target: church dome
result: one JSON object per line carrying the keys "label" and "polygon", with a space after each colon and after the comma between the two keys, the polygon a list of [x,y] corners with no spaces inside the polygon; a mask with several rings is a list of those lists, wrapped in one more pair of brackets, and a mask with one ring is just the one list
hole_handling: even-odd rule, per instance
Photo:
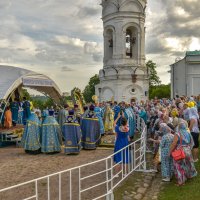
{"label": "church dome", "polygon": [[118,12],[118,8],[117,5],[111,2],[106,2],[108,3],[104,4],[102,14],[103,17],[114,13]]}
{"label": "church dome", "polygon": [[128,1],[124,1],[120,7],[120,11],[125,12],[138,12],[143,13],[144,10],[142,4],[138,1],[131,0],[131,1],[129,0]]}

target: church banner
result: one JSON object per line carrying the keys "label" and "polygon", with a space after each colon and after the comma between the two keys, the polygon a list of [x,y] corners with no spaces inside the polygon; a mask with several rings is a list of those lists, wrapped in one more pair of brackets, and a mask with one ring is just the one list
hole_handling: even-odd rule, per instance
{"label": "church banner", "polygon": [[53,86],[53,82],[52,80],[42,79],[35,79],[27,78],[23,78],[23,85],[26,86],[44,86],[48,87],[49,85],[49,87]]}

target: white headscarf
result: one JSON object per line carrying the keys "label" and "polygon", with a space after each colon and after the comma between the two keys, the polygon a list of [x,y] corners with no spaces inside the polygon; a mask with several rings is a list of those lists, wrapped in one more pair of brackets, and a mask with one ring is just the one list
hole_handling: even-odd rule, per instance
{"label": "white headscarf", "polygon": [[194,107],[193,107],[189,109],[189,119],[199,119],[199,116],[196,108]]}
{"label": "white headscarf", "polygon": [[171,129],[170,128],[166,123],[161,123],[160,125],[160,129],[159,129],[163,134],[164,135],[168,133],[171,133]]}

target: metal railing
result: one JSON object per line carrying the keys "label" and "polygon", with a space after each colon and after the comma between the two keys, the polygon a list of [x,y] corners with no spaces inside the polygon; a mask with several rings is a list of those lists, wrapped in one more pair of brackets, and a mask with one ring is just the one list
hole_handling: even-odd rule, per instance
{"label": "metal railing", "polygon": [[[136,122],[136,126],[139,131],[141,135],[140,138],[135,141],[122,149],[105,158],[86,164],[76,167],[55,173],[45,176],[29,181],[0,190],[0,199],[5,200],[15,199],[16,200],[46,200],[44,199],[53,200],[57,200],[67,199],[71,200],[92,199],[96,200],[99,199],[104,199],[108,200],[113,199],[113,192],[116,187],[133,172],[138,170],[142,171],[146,171],[146,126],[143,120],[137,117]],[[114,163],[114,157],[119,156],[121,160],[117,163]]]}

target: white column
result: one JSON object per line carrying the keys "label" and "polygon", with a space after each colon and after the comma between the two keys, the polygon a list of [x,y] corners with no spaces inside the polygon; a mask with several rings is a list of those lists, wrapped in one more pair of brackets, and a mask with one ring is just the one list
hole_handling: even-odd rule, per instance
{"label": "white column", "polygon": [[123,40],[124,42],[123,38],[122,25],[122,21],[118,21],[115,23],[116,33],[116,39],[115,37],[116,41],[115,43],[116,45],[116,49],[114,58],[119,58],[117,59],[123,58],[123,48],[124,50],[123,45]]}
{"label": "white column", "polygon": [[136,61],[138,65],[141,65],[141,34],[139,30],[137,33],[137,61]]}
{"label": "white column", "polygon": [[140,55],[141,63],[143,66],[145,63],[145,33],[144,26],[142,26],[141,28],[141,32],[142,31],[140,35],[141,39],[140,49],[141,47],[140,51]]}

